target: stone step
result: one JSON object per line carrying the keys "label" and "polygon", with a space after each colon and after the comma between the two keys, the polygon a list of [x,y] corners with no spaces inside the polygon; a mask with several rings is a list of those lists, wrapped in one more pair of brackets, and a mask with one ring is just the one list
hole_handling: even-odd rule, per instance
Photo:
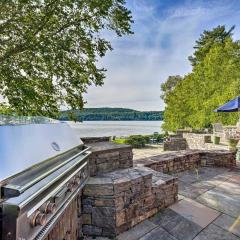
{"label": "stone step", "polygon": [[101,176],[91,177],[83,190],[82,208],[83,214],[83,233],[89,235],[113,237],[127,230],[158,212],[162,208],[169,206],[177,200],[177,182],[175,177],[164,174],[145,167],[136,167],[132,168],[126,169],[103,174]]}

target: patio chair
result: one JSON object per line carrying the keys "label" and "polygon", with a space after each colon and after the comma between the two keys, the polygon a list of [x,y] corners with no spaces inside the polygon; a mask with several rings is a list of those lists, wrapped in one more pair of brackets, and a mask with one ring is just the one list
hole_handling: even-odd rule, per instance
{"label": "patio chair", "polygon": [[158,132],[154,132],[152,137],[149,139],[151,144],[156,144],[158,139],[157,138],[159,134]]}
{"label": "patio chair", "polygon": [[223,123],[214,123],[213,126],[213,132],[214,136],[217,136],[221,138],[221,142],[225,142],[230,138],[232,137],[230,136],[233,136],[235,131],[233,127],[226,126],[225,128],[222,124]]}
{"label": "patio chair", "polygon": [[222,123],[216,123],[212,124],[213,126],[213,132],[214,136],[220,137],[221,138],[225,138],[225,133]]}

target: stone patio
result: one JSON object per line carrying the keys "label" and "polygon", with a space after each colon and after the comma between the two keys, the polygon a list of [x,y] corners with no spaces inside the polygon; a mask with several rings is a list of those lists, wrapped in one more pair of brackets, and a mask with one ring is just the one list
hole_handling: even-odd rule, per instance
{"label": "stone patio", "polygon": [[147,145],[146,147],[142,148],[134,148],[133,151],[133,160],[145,158],[153,156],[158,155],[161,153],[163,153],[163,145],[158,144],[155,144],[151,145]]}
{"label": "stone patio", "polygon": [[[173,175],[178,177],[179,185],[179,201],[168,208],[162,210],[151,218],[142,222],[126,232],[119,235],[116,239],[121,240],[208,240],[240,240],[240,170],[230,170],[225,168],[211,167],[199,168],[198,172],[190,170]],[[94,238],[100,240],[105,240],[108,238]]]}

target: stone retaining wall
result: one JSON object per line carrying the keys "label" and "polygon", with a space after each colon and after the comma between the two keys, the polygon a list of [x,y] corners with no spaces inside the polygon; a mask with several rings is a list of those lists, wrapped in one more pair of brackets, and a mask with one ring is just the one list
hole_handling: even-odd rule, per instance
{"label": "stone retaining wall", "polygon": [[186,141],[187,145],[187,149],[194,149],[211,150],[218,150],[220,149],[229,150],[229,147],[224,145],[218,145],[211,143],[211,135],[209,134],[205,134],[187,133],[183,133],[183,137]]}
{"label": "stone retaining wall", "polygon": [[236,166],[236,153],[231,151],[219,150],[213,150],[215,151],[209,150],[210,151],[205,150],[207,151],[202,151],[200,154],[201,166],[211,166],[224,167],[231,168]]}
{"label": "stone retaining wall", "polygon": [[224,150],[187,150],[183,151],[162,154],[154,156],[148,158],[138,159],[134,161],[134,166],[143,166],[148,167],[154,170],[169,174],[183,171],[196,168],[200,166],[213,166],[226,167],[231,168],[236,166],[236,161],[235,152],[228,151]]}
{"label": "stone retaining wall", "polygon": [[198,167],[200,164],[200,152],[196,150],[186,150],[182,151],[176,152],[161,154],[159,155],[146,158],[135,160],[134,163],[135,166],[143,166],[148,167],[159,172],[162,172],[168,174],[179,172],[186,170],[192,169]]}
{"label": "stone retaining wall", "polygon": [[164,151],[173,151],[186,150],[187,148],[187,144],[186,139],[179,137],[172,137],[170,138],[165,141],[164,142],[163,147]]}
{"label": "stone retaining wall", "polygon": [[90,155],[89,160],[90,176],[94,176],[113,171],[119,169],[124,169],[129,168],[133,166],[133,156],[132,147],[128,145],[118,144],[116,144],[112,142],[95,142],[97,143],[92,143],[87,145],[91,147],[91,150],[89,150],[93,153]]}
{"label": "stone retaining wall", "polygon": [[114,237],[118,234],[127,230],[158,212],[162,208],[169,206],[177,200],[177,191],[178,193],[176,178],[152,170],[147,168],[139,167],[124,170],[120,170],[97,177],[92,177],[84,188],[83,195],[83,233],[89,235]]}

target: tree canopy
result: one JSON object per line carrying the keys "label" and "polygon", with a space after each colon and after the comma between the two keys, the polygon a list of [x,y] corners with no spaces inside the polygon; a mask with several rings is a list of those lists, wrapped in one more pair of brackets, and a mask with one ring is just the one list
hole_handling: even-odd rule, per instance
{"label": "tree canopy", "polygon": [[[235,124],[238,118],[238,113],[217,113],[213,112],[214,109],[240,94],[240,41],[234,41],[230,35],[222,41],[210,41],[209,49],[205,56],[201,55],[202,56],[195,55],[197,60],[192,72],[183,77],[183,79],[177,83],[173,90],[168,93],[164,99],[166,104],[164,115],[164,120],[165,122],[163,127],[167,130],[174,130],[187,127],[200,128],[210,127],[213,122],[217,122],[219,121],[225,124]],[[201,51],[201,47],[200,47],[195,51]],[[213,32],[217,31],[213,28]],[[211,30],[207,33],[211,34]],[[205,44],[202,48],[205,49]]]}
{"label": "tree canopy", "polygon": [[191,63],[193,67],[195,66],[202,61],[210,50],[213,45],[217,43],[224,43],[226,39],[231,38],[234,30],[235,26],[233,26],[227,31],[225,28],[225,26],[219,26],[215,28],[214,28],[210,31],[206,30],[201,34],[199,39],[197,40],[195,45],[194,47],[195,51],[193,54],[193,56],[189,56],[189,58],[188,58]]}
{"label": "tree canopy", "polygon": [[105,69],[97,67],[97,59],[104,56],[108,50],[112,50],[110,42],[104,38],[105,31],[113,31],[120,37],[126,34],[131,34],[131,26],[132,20],[131,13],[125,6],[125,0],[80,0],[9,0],[0,2],[0,93],[4,98],[6,103],[16,114],[57,116],[61,105],[68,106],[73,109],[78,109],[82,108],[84,104],[83,93],[87,92],[88,85],[102,85],[103,83]]}
{"label": "tree canopy", "polygon": [[178,75],[174,76],[169,76],[167,80],[165,80],[167,81],[161,84],[161,89],[162,93],[161,98],[164,100],[167,95],[172,91],[173,91],[173,90],[179,81],[182,80],[182,77]]}

